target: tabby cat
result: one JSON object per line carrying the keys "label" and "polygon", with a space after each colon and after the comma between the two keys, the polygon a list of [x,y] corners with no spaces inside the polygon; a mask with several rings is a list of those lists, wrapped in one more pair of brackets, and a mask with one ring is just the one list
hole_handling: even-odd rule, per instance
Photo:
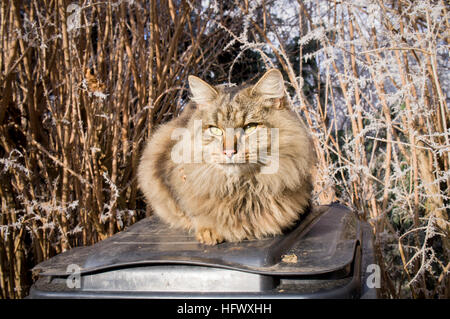
{"label": "tabby cat", "polygon": [[312,188],[312,173],[315,163],[313,146],[305,125],[291,109],[287,101],[282,75],[277,69],[271,69],[265,73],[255,85],[242,87],[236,86],[213,86],[194,76],[188,77],[192,99],[180,116],[159,127],[149,141],[143,153],[138,171],[139,186],[153,210],[160,218],[173,226],[195,232],[198,241],[205,244],[214,245],[224,241],[241,241],[247,239],[256,239],[279,234],[296,223],[300,216],[309,206]]}

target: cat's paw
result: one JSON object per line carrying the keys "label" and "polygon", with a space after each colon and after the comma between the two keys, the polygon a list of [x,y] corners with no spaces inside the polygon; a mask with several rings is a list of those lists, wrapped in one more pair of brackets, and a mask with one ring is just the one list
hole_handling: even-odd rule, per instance
{"label": "cat's paw", "polygon": [[209,245],[215,245],[220,243],[224,241],[223,237],[213,230],[209,228],[200,228],[196,233],[196,239],[201,243]]}

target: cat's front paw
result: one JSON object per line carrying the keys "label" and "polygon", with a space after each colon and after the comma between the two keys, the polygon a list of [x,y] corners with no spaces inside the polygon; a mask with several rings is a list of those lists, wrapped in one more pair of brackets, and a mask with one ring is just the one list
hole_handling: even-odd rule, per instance
{"label": "cat's front paw", "polygon": [[223,237],[213,230],[209,228],[200,228],[196,233],[196,239],[201,243],[209,245],[215,245],[224,241]]}

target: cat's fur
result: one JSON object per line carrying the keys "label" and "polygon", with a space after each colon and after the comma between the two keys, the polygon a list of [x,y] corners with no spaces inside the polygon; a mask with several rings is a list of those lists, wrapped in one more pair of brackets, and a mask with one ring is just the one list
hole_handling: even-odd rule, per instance
{"label": "cat's fur", "polygon": [[[138,181],[148,203],[156,214],[173,226],[193,231],[200,242],[213,245],[224,241],[241,241],[245,239],[258,239],[271,235],[281,234],[283,230],[293,225],[309,205],[312,188],[311,173],[316,163],[312,143],[304,124],[290,108],[285,97],[283,79],[279,70],[271,69],[254,86],[244,87],[213,87],[196,77],[190,75],[189,80],[192,97],[191,101],[179,117],[159,127],[146,146],[138,169]],[[266,128],[279,128],[279,166],[277,171],[270,174],[262,174],[261,169],[270,162],[270,156],[257,159],[256,150],[241,146],[239,141],[249,139],[242,130],[233,141],[224,132],[222,137],[213,136],[209,127],[213,126],[225,130],[229,128],[241,128],[250,122],[259,124],[254,131]],[[203,120],[201,126],[204,160],[199,163],[175,163],[171,157],[173,147],[180,141],[172,139],[172,134],[176,128],[187,128],[194,139],[194,120]],[[248,163],[234,164],[227,164],[225,160],[231,161],[223,151],[231,148],[236,153],[231,159],[244,158]],[[270,155],[272,145],[269,137],[266,143]]]}

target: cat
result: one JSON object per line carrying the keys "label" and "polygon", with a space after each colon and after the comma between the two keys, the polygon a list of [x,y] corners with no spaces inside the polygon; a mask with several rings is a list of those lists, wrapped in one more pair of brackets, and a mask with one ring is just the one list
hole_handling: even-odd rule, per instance
{"label": "cat", "polygon": [[[157,129],[145,147],[138,169],[138,182],[147,202],[161,219],[172,226],[192,231],[200,243],[214,245],[224,241],[233,242],[258,239],[281,234],[296,223],[309,206],[311,201],[313,171],[316,161],[311,138],[303,122],[291,108],[285,95],[284,81],[281,72],[276,69],[270,69],[252,86],[212,86],[199,78],[191,75],[188,79],[191,95],[191,100],[180,115]],[[185,157],[181,161],[178,155],[184,146]]]}

